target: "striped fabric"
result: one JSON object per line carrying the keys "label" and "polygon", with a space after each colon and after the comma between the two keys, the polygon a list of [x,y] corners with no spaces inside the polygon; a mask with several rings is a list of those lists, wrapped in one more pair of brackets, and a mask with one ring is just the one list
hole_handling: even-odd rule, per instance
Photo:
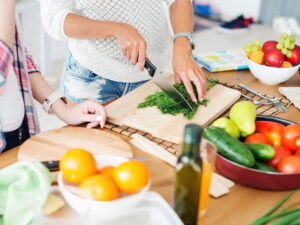
{"label": "striped fabric", "polygon": [[[14,46],[14,52],[0,39],[0,95],[4,91],[6,83],[6,79],[8,75],[9,67],[12,66],[16,75],[19,85],[21,91],[24,98],[26,116],[28,124],[29,130],[30,135],[34,135],[39,132],[39,128],[37,116],[34,106],[34,103],[28,75],[35,72],[39,72],[37,65],[34,62],[32,56],[28,52],[23,46],[18,36],[17,31]],[[5,143],[4,136],[0,134],[0,145]],[[0,123],[0,133],[2,133],[1,130],[1,120]],[[4,148],[4,146],[0,146],[0,149]],[[1,108],[6,106],[0,106]]]}

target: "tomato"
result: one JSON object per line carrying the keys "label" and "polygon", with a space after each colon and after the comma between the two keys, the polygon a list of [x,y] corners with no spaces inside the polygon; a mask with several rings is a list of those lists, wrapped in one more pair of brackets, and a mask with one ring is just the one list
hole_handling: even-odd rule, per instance
{"label": "tomato", "polygon": [[273,147],[274,146],[281,146],[281,142],[283,130],[285,126],[279,123],[270,121],[256,121],[255,123],[256,127],[256,131],[257,133],[261,133],[265,135],[271,139]]}
{"label": "tomato", "polygon": [[272,143],[270,139],[266,136],[260,133],[255,133],[250,135],[245,139],[246,144],[247,143],[251,143],[264,144],[271,145]]}
{"label": "tomato", "polygon": [[282,159],[281,159],[277,166],[277,170],[280,172],[285,173],[296,173],[300,172],[300,158],[295,156],[288,156]]}
{"label": "tomato", "polygon": [[282,141],[282,145],[288,148],[293,151],[295,151],[300,148],[300,125],[296,124],[292,124],[294,125],[289,125],[284,128],[283,130]]}
{"label": "tomato", "polygon": [[300,159],[300,148],[295,152],[295,156],[299,157]]}
{"label": "tomato", "polygon": [[278,146],[274,147],[275,151],[275,155],[272,159],[267,161],[266,163],[271,166],[275,168],[276,168],[276,167],[280,160],[284,158],[284,157],[291,156],[292,154],[290,150],[282,146]]}

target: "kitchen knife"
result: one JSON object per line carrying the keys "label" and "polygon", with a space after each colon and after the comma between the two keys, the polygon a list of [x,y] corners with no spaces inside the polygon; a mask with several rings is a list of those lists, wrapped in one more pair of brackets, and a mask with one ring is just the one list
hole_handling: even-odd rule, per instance
{"label": "kitchen knife", "polygon": [[194,111],[192,107],[189,103],[183,96],[180,92],[175,89],[163,76],[163,72],[161,71],[156,71],[156,67],[153,65],[149,59],[146,59],[144,67],[148,72],[151,77],[153,77],[153,79],[152,79],[158,87],[177,102],[180,102],[182,106],[188,109],[193,112]]}

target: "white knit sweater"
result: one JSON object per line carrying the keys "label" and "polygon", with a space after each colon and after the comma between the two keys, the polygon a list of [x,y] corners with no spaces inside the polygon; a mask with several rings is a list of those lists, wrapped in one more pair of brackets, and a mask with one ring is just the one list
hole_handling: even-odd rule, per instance
{"label": "white knit sweater", "polygon": [[164,8],[164,3],[169,5],[176,0],[41,0],[41,9],[42,20],[47,33],[57,40],[68,41],[69,48],[73,56],[82,66],[105,78],[116,81],[123,82],[136,82],[148,79],[150,78],[146,70],[140,72],[136,66],[131,65],[129,61],[123,57],[116,38],[100,39],[82,39],[68,38],[64,32],[63,27],[66,16],[70,13],[75,13],[91,19],[98,20],[122,22],[129,24],[137,29],[147,42],[147,56],[158,68],[163,69],[167,62],[171,60],[170,53],[171,43],[167,21]]}

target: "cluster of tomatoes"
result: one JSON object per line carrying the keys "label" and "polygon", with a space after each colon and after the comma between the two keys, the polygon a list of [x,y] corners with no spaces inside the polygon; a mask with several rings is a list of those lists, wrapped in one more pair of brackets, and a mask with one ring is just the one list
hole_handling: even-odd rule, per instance
{"label": "cluster of tomatoes", "polygon": [[81,196],[85,198],[101,201],[109,201],[114,200],[123,195],[135,193],[140,191],[149,183],[150,175],[149,171],[145,164],[139,161],[131,160],[124,162],[115,167],[111,166],[107,166],[101,167],[101,162],[97,163],[92,154],[83,149],[71,149],[63,155],[60,161],[60,170],[64,179],[72,184],[79,185],[81,192]]}
{"label": "cluster of tomatoes", "polygon": [[256,129],[255,133],[249,136],[245,140],[245,142],[252,143],[266,144],[274,147],[275,151],[275,156],[271,159],[265,162],[280,172],[285,173],[300,173],[300,125],[298,124],[291,125],[285,126],[279,123],[268,121],[256,121]]}

